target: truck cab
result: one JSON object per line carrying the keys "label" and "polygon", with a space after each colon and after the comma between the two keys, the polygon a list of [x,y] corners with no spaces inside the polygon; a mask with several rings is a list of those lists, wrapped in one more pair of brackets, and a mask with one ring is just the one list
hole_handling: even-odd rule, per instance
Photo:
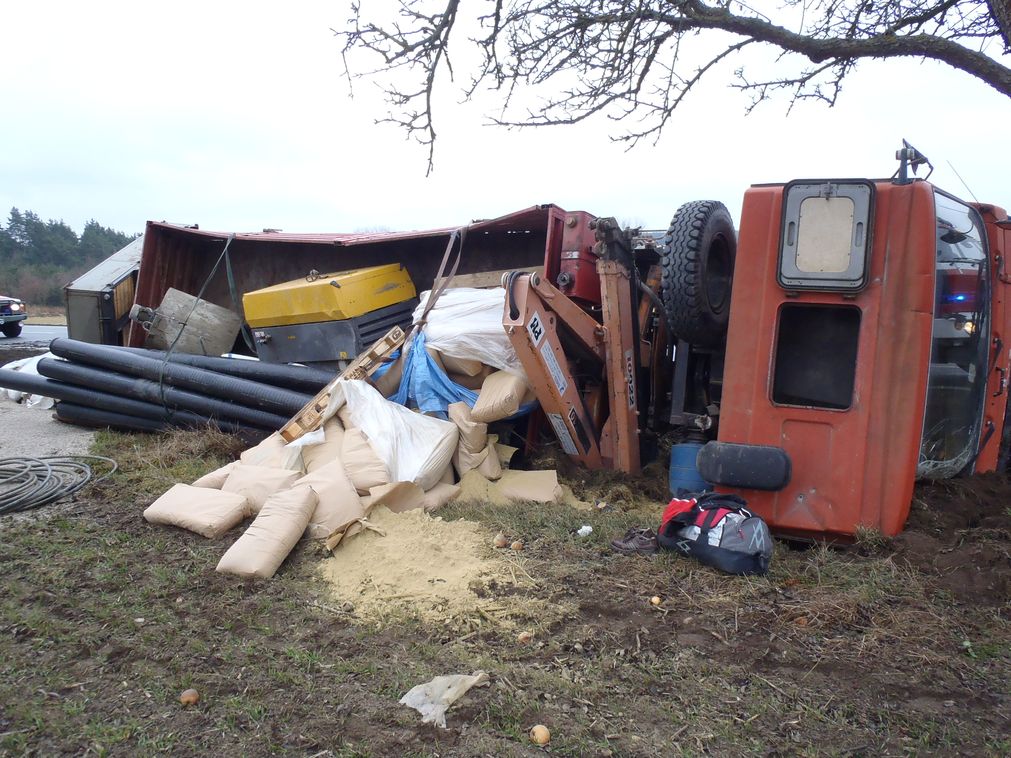
{"label": "truck cab", "polygon": [[1006,411],[1009,319],[1004,265],[1010,234],[1005,210],[994,206],[967,203],[923,180],[820,179],[751,187],[744,195],[723,368],[717,439],[704,446],[698,456],[699,472],[719,490],[738,493],[779,532],[807,536],[852,535],[862,526],[890,535],[900,532],[908,515],[915,480],[991,471],[997,466]]}

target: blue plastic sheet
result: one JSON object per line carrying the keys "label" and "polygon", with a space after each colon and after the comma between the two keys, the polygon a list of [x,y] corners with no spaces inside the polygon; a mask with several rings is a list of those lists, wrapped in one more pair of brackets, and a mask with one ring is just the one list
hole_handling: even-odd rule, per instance
{"label": "blue plastic sheet", "polygon": [[[414,338],[407,355],[399,388],[389,399],[402,405],[420,408],[421,412],[437,414],[442,418],[448,417],[447,409],[449,404],[462,401],[473,407],[477,400],[478,393],[452,381],[427,352],[424,332],[419,332]],[[537,401],[520,406],[519,411],[511,418],[516,418],[529,413],[537,407]],[[391,363],[376,370],[375,375],[380,376],[388,370]]]}

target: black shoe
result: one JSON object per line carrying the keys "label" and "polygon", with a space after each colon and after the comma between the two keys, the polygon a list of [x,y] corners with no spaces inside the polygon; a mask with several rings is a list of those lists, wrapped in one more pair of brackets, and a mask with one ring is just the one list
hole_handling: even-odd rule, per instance
{"label": "black shoe", "polygon": [[626,555],[641,554],[652,554],[658,551],[658,545],[656,536],[652,529],[632,527],[628,530],[623,537],[612,540],[610,544],[613,550]]}

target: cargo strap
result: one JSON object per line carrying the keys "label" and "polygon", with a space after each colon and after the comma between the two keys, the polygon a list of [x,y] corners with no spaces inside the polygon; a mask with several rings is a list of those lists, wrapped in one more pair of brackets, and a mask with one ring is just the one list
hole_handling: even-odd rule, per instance
{"label": "cargo strap", "polygon": [[[236,237],[234,233],[227,238],[222,252],[204,281],[198,293],[190,311],[182,322],[176,335],[166,351],[159,370],[158,382],[160,398],[165,414],[165,420],[171,420],[173,411],[169,408],[165,393],[164,372],[190,318],[201,301],[206,290],[222,262],[225,262],[228,285],[234,302],[238,307],[237,294],[229,256],[229,247]],[[243,323],[243,337],[252,349],[252,344],[245,332],[245,326]],[[242,312],[240,307],[238,313]]]}
{"label": "cargo strap", "polygon": [[[457,272],[461,258],[466,232],[466,227],[460,227],[451,232],[447,246],[422,313],[414,322],[411,330],[405,340],[405,351],[409,349],[414,337],[426,324],[428,315],[441,295],[448,287]],[[446,276],[446,268],[454,248],[457,248],[456,255],[453,261],[451,269]]]}

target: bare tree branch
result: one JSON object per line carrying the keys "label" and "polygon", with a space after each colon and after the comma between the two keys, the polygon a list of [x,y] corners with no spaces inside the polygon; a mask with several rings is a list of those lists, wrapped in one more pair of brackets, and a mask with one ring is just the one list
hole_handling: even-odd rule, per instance
{"label": "bare tree branch", "polygon": [[[465,7],[478,9],[463,22],[475,28],[467,43],[480,56],[466,66],[469,82],[461,91],[466,100],[482,90],[499,91],[500,115],[490,118],[493,123],[515,127],[573,124],[601,113],[621,124],[623,131],[613,138],[633,144],[647,136],[658,136],[677,107],[704,81],[732,75],[731,86],[752,94],[750,109],[781,91],[788,93],[791,105],[810,98],[834,106],[844,81],[861,60],[909,57],[940,61],[1011,97],[1011,1],[999,0],[781,0],[773,18],[737,0],[553,0],[473,0]],[[338,30],[349,76],[363,76],[381,83],[391,111],[378,121],[393,123],[427,147],[431,171],[436,137],[432,102],[443,68],[451,81],[450,34],[459,24],[460,0],[398,0],[395,18],[376,22],[356,1],[345,29]],[[747,47],[764,47],[780,53],[770,75],[749,76],[746,61],[731,75],[723,66]],[[538,98],[517,99],[525,89]],[[370,56],[379,63],[361,66]]]}

